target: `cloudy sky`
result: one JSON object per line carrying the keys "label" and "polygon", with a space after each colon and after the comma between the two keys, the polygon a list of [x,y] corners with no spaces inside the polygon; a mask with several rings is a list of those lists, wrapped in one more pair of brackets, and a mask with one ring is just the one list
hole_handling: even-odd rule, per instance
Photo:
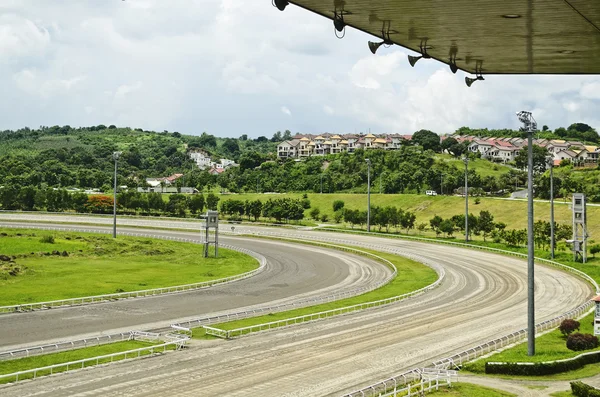
{"label": "cloudy sky", "polygon": [[0,129],[54,125],[88,126],[102,123],[195,134],[205,131],[220,136],[271,136],[276,130],[311,133],[360,131],[410,133],[423,127],[444,134],[464,125],[481,128],[518,128],[515,111],[526,109],[532,110],[538,122],[554,128],[581,121],[600,129],[600,76],[491,76],[467,89],[462,72],[452,75],[447,66],[431,61],[422,61],[412,69],[406,59],[407,51],[399,47],[382,48],[375,57],[367,48],[369,36],[348,28],[343,41],[336,38],[330,21],[291,5],[283,13],[271,6],[270,0],[16,0],[0,0]]}

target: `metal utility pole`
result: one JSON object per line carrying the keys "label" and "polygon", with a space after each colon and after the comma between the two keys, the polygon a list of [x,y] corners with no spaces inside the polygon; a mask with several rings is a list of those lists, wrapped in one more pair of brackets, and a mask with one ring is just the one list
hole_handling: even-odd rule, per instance
{"label": "metal utility pole", "polygon": [[469,242],[468,220],[468,214],[469,216],[468,209],[468,163],[469,161],[468,154],[463,157],[463,160],[465,164],[465,242]]}
{"label": "metal utility pole", "polygon": [[322,194],[323,190],[323,178],[324,174],[321,174],[320,177],[320,194]]}
{"label": "metal utility pole", "polygon": [[554,223],[554,197],[553,174],[553,169],[554,165],[553,158],[549,156],[548,160],[548,164],[550,168],[550,214],[551,236],[551,240],[550,244],[551,252],[551,259],[554,259],[555,245],[555,239],[554,232],[555,234]]}
{"label": "metal utility pole", "polygon": [[365,159],[368,167],[368,184],[367,188],[368,190],[367,194],[368,198],[367,203],[367,232],[370,232],[370,172],[371,162],[369,158]]}
{"label": "metal utility pole", "polygon": [[115,163],[114,172],[114,178],[113,211],[113,238],[116,238],[116,219],[117,197],[117,166],[118,160],[121,154],[121,152],[113,152],[113,159]]}
{"label": "metal utility pole", "polygon": [[517,113],[518,118],[524,124],[524,129],[527,133],[528,145],[528,226],[528,317],[528,356],[535,356],[535,311],[534,292],[535,288],[534,283],[534,227],[533,188],[533,135],[537,128],[537,124],[531,113],[527,111],[522,111]]}

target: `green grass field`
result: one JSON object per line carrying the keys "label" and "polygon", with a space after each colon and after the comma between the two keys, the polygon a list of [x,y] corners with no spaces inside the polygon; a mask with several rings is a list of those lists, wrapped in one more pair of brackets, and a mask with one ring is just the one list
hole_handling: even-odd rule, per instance
{"label": "green grass field", "polygon": [[461,383],[454,383],[451,388],[440,388],[440,390],[436,392],[426,393],[426,396],[432,396],[436,397],[440,396],[453,397],[512,397],[517,395],[500,390],[481,386],[473,384],[459,382]]}
{"label": "green grass field", "polygon": [[[464,214],[465,206],[464,197],[452,196],[432,196],[409,194],[400,195],[371,193],[371,206],[395,206],[404,210],[414,211],[417,217],[415,224],[426,223],[429,227],[429,220],[436,215],[446,218]],[[481,197],[479,205],[474,203],[477,198],[469,197],[469,212],[478,215],[481,210],[490,211],[494,217],[494,221],[507,223],[507,229],[515,229],[526,228],[527,218],[527,202],[523,200],[498,199]],[[313,208],[319,208],[322,214],[327,214],[332,225],[333,211],[332,207],[335,200],[343,200],[347,209],[366,209],[367,194],[316,194],[307,194]],[[278,194],[263,194],[250,193],[246,194],[229,194],[219,195],[221,202],[228,199],[245,200],[252,200],[259,199],[264,202],[270,198],[288,197],[297,199],[302,197],[301,193]],[[600,206],[587,206],[588,230],[592,239],[600,240]],[[572,213],[568,205],[562,200],[555,200],[555,222],[565,224],[572,224]],[[549,221],[550,213],[550,204],[546,202],[534,202],[534,214],[535,220],[544,220]],[[309,219],[310,208],[305,213],[305,221]]]}
{"label": "green grass field", "polygon": [[[0,305],[37,302],[180,285],[222,278],[249,271],[258,267],[258,263],[254,258],[238,252],[224,249],[219,249],[219,258],[203,258],[203,245],[154,239],[120,236],[116,239],[103,235],[72,232],[55,232],[47,231],[2,229],[0,236],[0,255],[15,257],[14,262],[0,261]],[[54,243],[42,243],[41,237],[54,236]],[[67,252],[68,256],[47,254],[54,251]]]}
{"label": "green grass field", "polygon": [[[533,356],[528,356],[527,351],[527,343],[523,343],[486,358],[475,361],[464,366],[466,370],[477,373],[485,373],[485,362],[535,362],[550,361],[574,357],[582,353],[591,351],[600,350],[600,347],[596,349],[576,352],[566,348],[566,339],[557,328],[556,330],[536,338],[536,354]],[[590,314],[580,320],[580,332],[586,334],[593,334],[593,314]]]}
{"label": "green grass field", "polygon": [[[227,330],[295,317],[329,310],[357,304],[372,301],[388,298],[410,292],[426,286],[434,282],[437,278],[435,271],[428,267],[412,260],[396,255],[367,250],[361,249],[361,250],[373,253],[393,263],[398,268],[398,275],[388,284],[376,290],[357,296],[328,303],[271,314],[235,321],[214,325],[214,327]],[[194,330],[194,338],[204,337],[204,331],[201,327]]]}
{"label": "green grass field", "polygon": [[[0,375],[33,369],[52,365],[59,364],[105,355],[151,346],[156,344],[140,341],[123,341],[102,345],[60,352],[5,361],[0,361]],[[37,376],[42,376],[50,374],[50,370],[37,372]],[[66,367],[62,368],[53,369],[53,373],[66,371]],[[15,379],[0,379],[0,384],[9,382]],[[19,376],[19,379],[25,379],[32,378],[33,374],[32,375]],[[111,359],[104,359],[99,361],[100,364],[111,362]],[[118,356],[112,360],[117,361],[124,359],[124,356]],[[86,367],[96,365],[96,361],[85,364]],[[169,346],[166,350],[173,350],[174,346]],[[148,352],[143,352],[141,356],[151,354]]]}
{"label": "green grass field", "polygon": [[[469,169],[475,170],[480,177],[483,178],[489,176],[499,177],[503,174],[507,173],[512,169],[508,166],[483,159],[476,158],[474,159],[470,159],[469,164]],[[448,154],[435,154],[436,159],[440,159],[453,166],[459,169],[464,169],[464,162],[459,158],[457,158]]]}

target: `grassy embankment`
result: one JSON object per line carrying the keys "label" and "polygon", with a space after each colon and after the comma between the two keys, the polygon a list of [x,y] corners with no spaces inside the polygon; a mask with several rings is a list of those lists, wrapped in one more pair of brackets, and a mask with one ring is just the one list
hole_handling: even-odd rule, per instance
{"label": "grassy embankment", "polygon": [[430,396],[437,397],[439,396],[452,397],[516,397],[516,395],[500,390],[490,388],[468,383],[464,383],[454,383],[451,388],[442,388],[438,391],[430,392],[426,393],[426,396]]}
{"label": "grassy embankment", "polygon": [[[398,275],[388,284],[378,289],[358,296],[318,305],[255,317],[210,326],[213,327],[228,330],[269,322],[281,320],[358,304],[392,297],[413,291],[426,286],[434,282],[437,278],[435,271],[424,265],[406,258],[396,255],[360,249],[364,251],[373,253],[393,263],[398,268]],[[206,336],[202,328],[196,328],[194,331],[194,338],[202,338]]]}
{"label": "grassy embankment", "polygon": [[[124,341],[109,344],[78,349],[61,352],[23,358],[5,361],[0,361],[0,375],[7,374],[64,363],[100,356],[132,350],[150,346],[157,344],[139,341]],[[66,366],[53,369],[51,373],[66,372]],[[50,370],[38,371],[36,376],[44,376],[50,374]],[[99,360],[99,364],[110,363],[111,358]],[[28,379],[33,377],[33,374],[20,376],[19,379]],[[125,356],[117,356],[111,360],[116,361],[123,360]],[[15,379],[0,379],[0,384],[9,382]],[[96,365],[96,361],[85,364],[85,367]],[[142,352],[141,357],[150,354],[150,352]],[[168,346],[166,350],[173,350],[175,346]]]}
{"label": "grassy embankment", "polygon": [[[485,362],[535,362],[550,361],[574,357],[585,352],[596,351],[600,350],[600,348],[583,351],[573,351],[566,348],[566,337],[562,335],[560,331],[557,329],[542,336],[536,338],[536,354],[533,356],[528,356],[527,351],[527,343],[522,343],[514,347],[493,355],[487,358],[478,360],[465,365],[466,370],[477,373],[485,373]],[[593,334],[593,314],[590,314],[580,320],[580,331],[578,332]]]}
{"label": "grassy embankment", "polygon": [[[429,220],[437,214],[445,219],[450,218],[454,215],[463,215],[465,207],[464,197],[452,196],[432,196],[409,194],[400,195],[392,194],[371,194],[371,206],[395,206],[402,209],[415,212],[416,218],[415,226],[424,222],[429,228]],[[494,217],[494,221],[507,223],[507,229],[515,229],[526,228],[527,218],[527,202],[523,200],[500,199],[483,197],[479,198],[469,197],[469,212],[478,215],[480,211],[489,211]],[[334,200],[343,200],[347,209],[366,209],[367,194],[317,194],[310,193],[308,197],[311,203],[311,208],[319,208],[321,213],[328,215],[330,224],[335,225],[332,220],[334,212],[332,208]],[[231,194],[219,195],[221,202],[228,199],[245,200],[252,200],[259,199],[263,202],[270,198],[288,197],[297,199],[302,198],[302,194],[298,193],[278,194],[265,194],[247,193],[245,194]],[[588,206],[588,230],[593,239],[596,235],[600,241],[600,206]],[[567,202],[563,200],[555,200],[555,222],[563,224],[571,224],[572,218],[572,213]],[[550,207],[549,202],[534,202],[534,219],[549,221]],[[310,208],[305,213],[305,220],[309,220]],[[426,231],[425,235],[436,236],[432,231]],[[476,198],[481,202],[475,205]],[[412,229],[411,234],[418,233]]]}
{"label": "grassy embankment", "polygon": [[[235,251],[219,249],[219,258],[203,258],[203,245],[146,238],[119,236],[116,240],[106,235],[74,232],[62,232],[35,230],[0,229],[0,255],[12,261],[0,261],[0,305],[37,302],[180,285],[222,278],[249,271],[258,267],[258,262],[253,258]],[[43,236],[52,236],[55,242],[42,242]],[[64,251],[69,256],[61,256]]]}

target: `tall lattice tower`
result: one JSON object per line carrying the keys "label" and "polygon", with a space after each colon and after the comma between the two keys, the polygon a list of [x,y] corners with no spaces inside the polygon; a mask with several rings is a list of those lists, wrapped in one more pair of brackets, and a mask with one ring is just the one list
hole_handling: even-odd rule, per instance
{"label": "tall lattice tower", "polygon": [[573,227],[573,246],[574,260],[581,258],[582,262],[585,263],[587,259],[587,236],[588,238],[587,230],[586,199],[584,194],[580,193],[574,193],[572,199]]}

